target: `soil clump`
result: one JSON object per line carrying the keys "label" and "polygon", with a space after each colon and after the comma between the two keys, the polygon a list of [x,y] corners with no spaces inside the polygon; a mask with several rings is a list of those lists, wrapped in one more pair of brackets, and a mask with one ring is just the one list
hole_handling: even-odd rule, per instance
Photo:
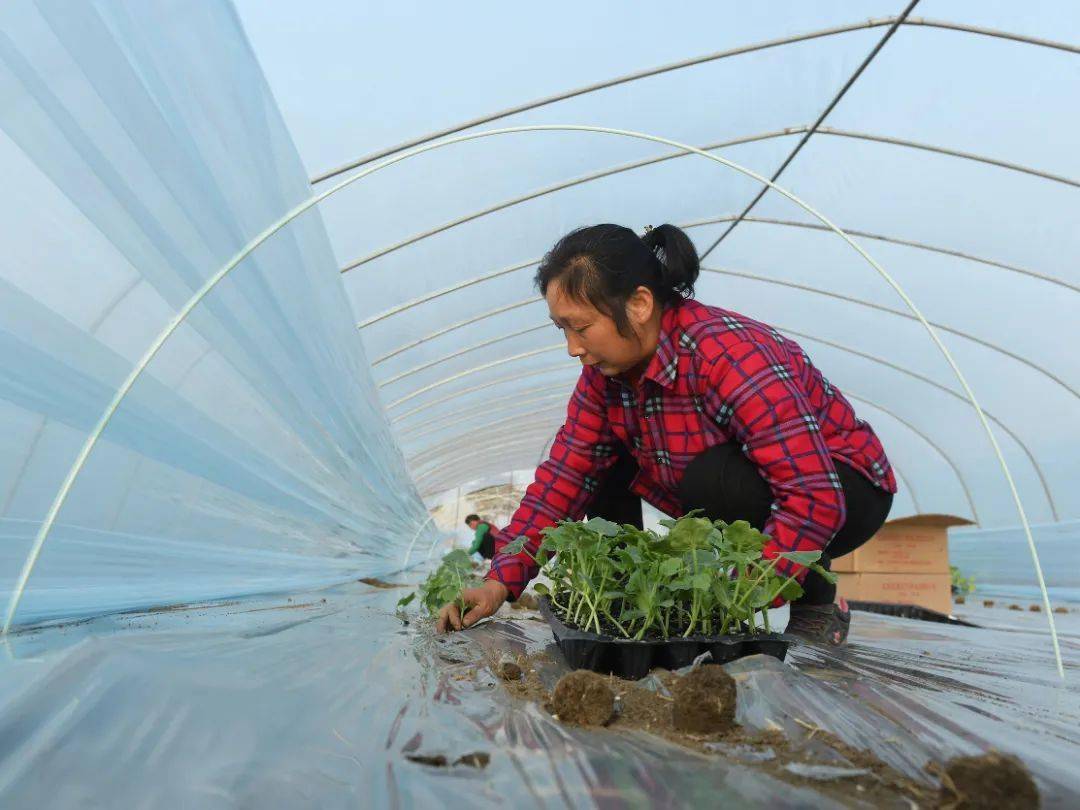
{"label": "soil clump", "polygon": [[712,664],[699,667],[676,681],[672,690],[673,698],[672,717],[675,729],[689,733],[706,734],[727,731],[734,725],[737,689],[734,679],[719,665]]}
{"label": "soil clump", "polygon": [[586,670],[577,670],[562,677],[556,685],[553,695],[553,710],[560,720],[578,725],[597,726],[606,724],[611,718],[614,712],[614,694],[606,679],[597,673]]}
{"label": "soil clump", "polygon": [[990,608],[994,607],[996,601],[992,600],[984,600],[983,603],[983,607]]}
{"label": "soil clump", "polygon": [[1041,607],[1037,604],[1033,604],[1029,606],[1029,611],[1032,612],[1041,612]]}
{"label": "soil clump", "polygon": [[1069,613],[1068,608],[1061,606],[1054,608],[1053,612],[1057,614],[1065,614]]}
{"label": "soil clump", "polygon": [[984,755],[957,757],[946,764],[942,778],[943,784],[940,797],[941,807],[953,810],[980,810],[984,808],[998,810],[1026,810],[1039,807],[1039,796],[1037,787],[1027,769],[1017,757],[990,750]]}

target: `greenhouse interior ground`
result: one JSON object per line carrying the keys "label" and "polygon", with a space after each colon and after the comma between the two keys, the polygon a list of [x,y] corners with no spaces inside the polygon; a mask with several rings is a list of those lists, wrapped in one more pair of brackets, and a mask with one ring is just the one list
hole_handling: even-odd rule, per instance
{"label": "greenhouse interior ground", "polygon": [[[1080,10],[1066,0],[862,0],[791,3],[572,4],[268,3],[252,0],[12,0],[0,6],[0,429],[0,807],[702,807],[1077,807],[1080,794],[1080,355],[1076,352],[1080,245]],[[811,359],[882,441],[897,481],[890,519],[948,516],[948,560],[969,580],[947,614],[853,611],[849,639],[838,647],[785,638],[786,657],[752,653],[718,666],[705,657],[631,681],[607,673],[590,682],[612,703],[600,722],[578,723],[558,707],[570,667],[549,602],[518,599],[463,632],[439,634],[426,607],[400,603],[471,543],[470,513],[506,527],[559,438],[581,369],[533,281],[542,257],[565,232],[594,223],[621,223],[643,237],[665,222],[685,230],[701,260],[695,299],[759,321]],[[679,719],[688,685],[719,677],[734,685],[725,731],[698,732]],[[997,793],[978,796],[961,777],[976,756]],[[786,627],[787,606],[768,611],[772,628]],[[644,524],[663,533],[662,513],[647,508]]]}

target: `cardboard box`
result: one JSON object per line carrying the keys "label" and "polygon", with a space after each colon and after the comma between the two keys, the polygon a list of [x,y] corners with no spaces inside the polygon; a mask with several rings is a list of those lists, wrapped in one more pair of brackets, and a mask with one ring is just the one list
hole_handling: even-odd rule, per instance
{"label": "cardboard box", "polygon": [[950,526],[965,525],[970,522],[954,516],[925,514],[887,522],[868,542],[852,553],[832,561],[832,571],[839,573],[902,573],[945,574],[949,572],[948,544],[947,531]]}
{"label": "cardboard box", "polygon": [[853,573],[836,572],[834,567],[833,572],[837,574],[837,597],[849,600],[856,600],[861,598],[858,594],[858,575]]}
{"label": "cardboard box", "polygon": [[869,601],[916,605],[947,614],[952,612],[951,578],[948,574],[877,573],[847,573],[838,575],[837,595],[849,600]]}
{"label": "cardboard box", "polygon": [[[854,563],[855,557],[855,553],[850,553],[840,558],[831,560],[830,570],[835,574],[851,573],[855,571]],[[873,541],[872,537],[868,543]]]}

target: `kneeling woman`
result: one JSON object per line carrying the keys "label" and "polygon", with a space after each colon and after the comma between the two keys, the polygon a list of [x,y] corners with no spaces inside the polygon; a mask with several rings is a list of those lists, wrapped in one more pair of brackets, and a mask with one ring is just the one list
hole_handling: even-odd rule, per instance
{"label": "kneeling woman", "polygon": [[[578,229],[561,239],[542,261],[535,278],[556,327],[565,334],[569,354],[582,362],[581,375],[570,398],[566,420],[509,525],[495,536],[496,554],[485,584],[462,592],[469,609],[463,620],[454,604],[442,608],[437,629],[462,629],[495,612],[506,599],[516,599],[538,570],[529,555],[502,553],[506,543],[524,534],[535,555],[542,529],[561,520],[597,516],[642,527],[641,498],[673,517],[698,508],[710,519],[746,520],[770,537],[765,553],[822,550],[822,564],[853,551],[873,535],[888,515],[897,486],[883,447],[869,424],[857,418],[848,400],[826,380],[798,345],[764,323],[690,299],[700,266],[695,248],[685,233],[671,224],[651,229],[642,238],[623,226],[607,224]],[[788,631],[825,643],[842,643],[851,620],[845,604],[834,604],[836,588],[815,573],[784,559],[777,566],[778,573],[798,576],[806,593],[792,605]]]}

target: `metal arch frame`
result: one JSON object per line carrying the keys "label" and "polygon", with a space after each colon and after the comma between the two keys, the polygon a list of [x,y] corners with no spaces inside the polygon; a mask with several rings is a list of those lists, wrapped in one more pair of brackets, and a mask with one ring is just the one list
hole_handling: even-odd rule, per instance
{"label": "metal arch frame", "polygon": [[413,408],[392,418],[391,425],[395,424],[417,413],[427,410],[432,407],[471,393],[500,384],[507,383],[526,378],[554,372],[572,370],[572,366],[563,363],[553,364],[519,374],[488,381],[479,385],[457,391],[451,394]]}
{"label": "metal arch frame", "polygon": [[[844,228],[846,233],[861,237],[949,256],[1015,273],[1080,292],[1080,287],[1067,281],[995,260],[976,256],[953,249],[930,245],[912,240],[865,231]],[[358,328],[362,329],[387,318],[446,295],[539,263],[537,259],[487,274],[475,277],[401,304],[359,323]],[[403,345],[371,362],[374,367],[400,354],[453,331],[470,325],[484,318],[542,301],[541,297],[535,296],[506,305],[449,325]],[[744,221],[763,224],[800,228],[830,232],[827,228],[817,223],[748,216]],[[736,215],[723,216],[697,220],[679,226],[686,229],[732,221]]]}
{"label": "metal arch frame", "polygon": [[[1080,285],[1075,285],[1068,281],[995,260],[976,256],[958,250],[931,245],[899,237],[888,236],[872,232],[845,228],[846,232],[860,237],[944,255],[1011,272],[1066,288],[1074,292],[1080,293]],[[803,222],[773,218],[747,216],[743,221],[758,224],[764,224],[830,232],[816,223]],[[735,215],[726,215],[719,217],[695,221],[682,227],[691,228],[731,221]]]}
{"label": "metal arch frame", "polygon": [[546,430],[536,427],[526,431],[519,431],[516,438],[508,440],[503,440],[493,437],[491,441],[474,445],[469,451],[452,460],[445,462],[439,466],[432,468],[417,476],[415,480],[419,489],[422,482],[441,472],[446,469],[460,465],[463,460],[486,455],[493,449],[510,449],[526,443],[531,444],[546,437]]}
{"label": "metal arch frame", "polygon": [[[486,216],[547,195],[629,171],[694,154],[685,150],[630,162],[550,185],[529,193],[508,199],[415,234],[346,264],[339,271],[344,274],[389,254],[459,226]],[[816,133],[914,149],[984,164],[1079,188],[1080,181],[1012,162],[968,152],[896,137],[836,128],[818,127]],[[812,129],[805,124],[777,130],[772,130],[700,146],[701,151],[709,151],[808,132]],[[744,214],[703,224],[733,223],[753,220]],[[1007,269],[1015,269],[994,261],[992,264]],[[371,324],[366,320],[358,324],[361,328]],[[528,264],[508,269],[507,272],[520,268]],[[705,251],[700,258],[705,259],[709,251]]]}
{"label": "metal arch frame", "polygon": [[[792,150],[770,176],[770,182],[776,182],[812,137],[824,121],[881,51],[893,35],[918,4],[919,0],[910,0],[896,20],[835,94]],[[768,192],[768,186],[762,186],[736,219],[716,239],[701,255],[702,260],[708,257],[713,251],[745,218]]]}
{"label": "metal arch frame", "polygon": [[[395,349],[375,359],[371,364],[373,368],[378,365],[404,352],[456,330],[475,323],[480,318],[474,317],[459,321],[428,334],[422,338],[414,340]],[[483,317],[489,317],[524,306],[535,303],[540,299],[533,297],[496,308],[487,312]]]}
{"label": "metal arch frame", "polygon": [[641,139],[692,151],[767,185],[831,228],[860,255],[892,287],[922,324],[952,369],[971,401],[993,447],[1007,481],[1021,520],[1042,594],[1059,676],[1064,679],[1063,662],[1042,569],[1025,511],[1010,470],[994,434],[969,384],[946,346],[907,293],[870,255],[822,214],[794,195],[753,171],[722,158],[667,138],[613,128],[572,125],[532,125],[463,135],[441,142],[427,145],[397,156],[348,178],[301,203],[251,241],[217,272],[207,280],[174,316],[150,346],[117,391],[91,433],[65,478],[42,524],[13,591],[3,629],[6,635],[40,551],[74,482],[115,411],[145,369],[171,335],[210,291],[263,242],[294,219],[327,197],[369,174],[412,156],[459,142],[515,132],[566,131],[594,132]]}
{"label": "metal arch frame", "polygon": [[[701,271],[775,285],[817,294],[890,314],[910,320],[920,320],[907,312],[842,294],[799,283],[739,271],[711,268],[702,266]],[[388,404],[386,409],[392,409],[403,403],[423,394],[476,372],[562,348],[564,344],[558,343],[551,346],[514,355],[469,368],[423,386]],[[1080,400],[1080,393],[1059,377],[1042,366],[1002,347],[958,329],[933,321],[927,321],[935,329],[964,338],[1017,361],[1058,384],[1076,398]]]}
{"label": "metal arch frame", "polygon": [[357,329],[364,329],[380,321],[418,305],[488,280],[512,273],[538,263],[538,259],[509,266],[485,275],[432,292],[386,310],[357,323]]}
{"label": "metal arch frame", "polygon": [[509,408],[534,404],[541,401],[549,401],[559,397],[562,402],[566,401],[572,388],[565,391],[552,392],[550,386],[527,389],[526,393],[548,391],[548,393],[526,399],[513,395],[490,400],[479,406],[455,413],[456,420],[434,419],[410,427],[408,434],[400,437],[400,443],[403,448],[420,438],[461,423],[486,416],[496,411],[501,412]]}
{"label": "metal arch frame", "polygon": [[546,405],[526,411],[505,415],[505,409],[491,409],[489,415],[499,414],[499,419],[489,420],[482,425],[474,426],[464,432],[458,432],[445,440],[423,448],[414,454],[404,456],[410,468],[418,468],[434,458],[439,458],[444,450],[455,450],[463,438],[483,432],[487,435],[495,428],[533,416],[557,414],[565,412],[566,395],[553,394],[539,399],[547,400]]}
{"label": "metal arch frame", "polygon": [[[313,186],[344,173],[405,150],[494,121],[579,96],[627,83],[673,71],[749,53],[831,36],[895,24],[900,19],[897,15],[862,21],[754,43],[637,71],[565,91],[471,119],[388,147],[313,176],[310,181]],[[1080,53],[1080,47],[1064,43],[984,27],[918,17],[907,17],[901,25],[933,28],[1013,41],[1022,44],[1044,47],[1071,53]]]}
{"label": "metal arch frame", "polygon": [[[505,441],[529,435],[534,431],[553,434],[557,433],[560,425],[552,415],[557,412],[549,409],[547,419],[530,422],[527,429],[520,424],[507,424],[507,420],[503,420],[496,429],[488,431],[473,431],[456,439],[452,446],[442,447],[437,453],[422,460],[410,467],[417,481],[423,480],[435,472],[458,463],[461,458],[470,457],[460,454],[462,450],[469,451],[482,447],[501,446]],[[478,436],[485,440],[482,445],[473,441]],[[544,412],[538,412],[533,415],[539,415]]]}
{"label": "metal arch frame", "polygon": [[495,337],[483,342],[411,368],[377,383],[377,387],[381,388],[387,386],[432,367],[448,361],[467,353],[481,349],[500,342],[536,332],[546,328],[552,328],[552,323],[548,321],[525,329]]}
{"label": "metal arch frame", "polygon": [[[871,302],[834,292],[795,282],[774,279],[745,272],[701,267],[701,271],[787,287],[828,297],[898,316],[910,320],[918,320],[908,313]],[[1075,397],[1080,399],[1080,393],[1059,377],[1038,364],[995,344],[960,330],[935,322],[929,322],[934,328],[963,338],[1017,361],[1052,380]]]}
{"label": "metal arch frame", "polygon": [[456,452],[470,438],[479,434],[486,435],[499,435],[503,432],[510,432],[522,426],[520,420],[540,415],[547,416],[561,413],[564,409],[557,400],[544,406],[520,413],[500,415],[499,419],[492,419],[482,425],[472,426],[466,431],[457,433],[446,440],[430,446],[411,456],[406,456],[406,461],[411,469],[419,473],[426,463],[440,462],[444,454]]}
{"label": "metal arch frame", "polygon": [[[841,343],[789,328],[777,326],[784,333],[816,342],[894,370],[937,389],[964,403],[969,404],[962,394],[923,375],[885,359]],[[506,397],[478,408],[469,413],[451,421],[435,419],[412,427],[434,426],[425,431],[410,430],[410,440],[482,416],[489,416],[515,406],[559,398],[558,402],[565,402],[572,391],[572,386],[571,391],[550,393],[546,395],[523,401],[518,397]],[[985,411],[988,418],[1004,431],[1023,452],[1031,464],[1041,485],[1054,520],[1060,520],[1055,501],[1042,468],[1024,441],[1000,419],[989,412]],[[514,418],[521,418],[540,412],[535,410],[520,414],[516,414]],[[550,387],[538,388],[524,390],[527,395],[535,391],[550,390]],[[433,448],[425,446],[417,456],[406,458],[418,458]],[[503,403],[508,403],[506,408],[494,407]]]}

